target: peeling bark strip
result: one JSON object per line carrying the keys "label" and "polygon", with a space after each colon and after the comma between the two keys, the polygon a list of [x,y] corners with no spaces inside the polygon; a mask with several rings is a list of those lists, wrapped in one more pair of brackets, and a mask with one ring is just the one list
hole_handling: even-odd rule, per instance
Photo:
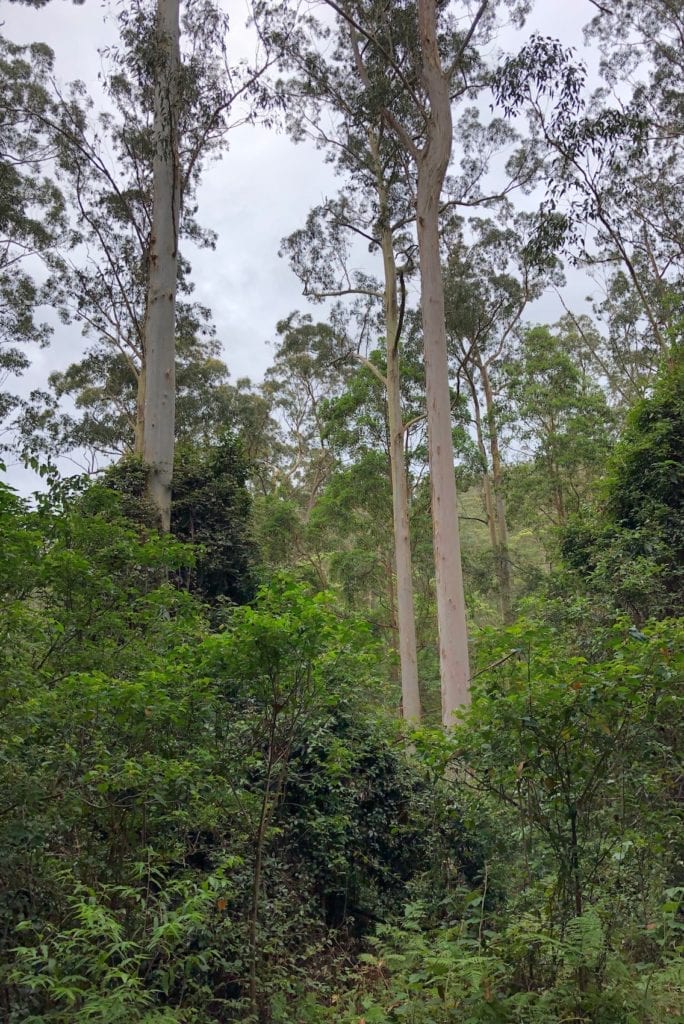
{"label": "peeling bark strip", "polygon": [[154,58],[155,68],[153,195],[152,224],[149,259],[147,305],[144,329],[145,384],[143,438],[143,460],[148,470],[148,495],[158,512],[161,529],[166,532],[170,530],[171,490],[173,467],[175,422],[175,316],[181,183],[179,167],[177,125],[177,92],[180,62],[179,47],[179,0],[157,0],[156,38]]}

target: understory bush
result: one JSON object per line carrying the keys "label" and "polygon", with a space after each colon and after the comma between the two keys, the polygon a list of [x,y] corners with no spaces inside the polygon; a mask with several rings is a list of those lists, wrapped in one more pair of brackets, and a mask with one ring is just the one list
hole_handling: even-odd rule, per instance
{"label": "understory bush", "polygon": [[331,1005],[327,1019],[352,1024],[409,1021],[419,1024],[484,1024],[491,1021],[531,1024],[569,1021],[596,1024],[651,1024],[684,1019],[682,941],[684,935],[680,731],[684,653],[681,621],[666,621],[637,629],[619,622],[600,639],[604,657],[591,663],[561,631],[530,622],[480,637],[480,668],[471,710],[449,736],[426,732],[417,737],[418,755],[458,792],[466,827],[479,838],[483,861],[479,878],[434,886],[414,877],[402,921],[378,929],[352,990]]}
{"label": "understory bush", "polygon": [[0,1018],[8,1024],[160,1024],[412,1022],[418,1024],[585,1022],[589,1024],[652,1024],[681,1019],[682,892],[680,735],[681,621],[581,623],[572,607],[478,635],[472,708],[452,730],[404,730],[385,710],[392,702],[379,649],[368,625],[340,613],[332,598],[276,574],[251,604],[223,609],[220,629],[212,612],[178,584],[197,551],[126,517],[121,496],[101,486],[57,486],[32,509],[0,487],[0,536],[3,557],[0,684]]}
{"label": "understory bush", "polygon": [[[433,794],[426,773],[406,755],[404,739],[384,710],[377,649],[363,623],[338,618],[328,598],[277,576],[252,605],[232,609],[222,630],[210,631],[201,604],[173,584],[180,566],[192,563],[193,553],[173,539],[163,540],[121,515],[118,495],[97,486],[31,512],[8,492],[3,492],[3,537],[14,571],[6,578],[0,682],[0,773],[2,785],[0,916],[2,1016],[9,1022],[290,1020],[293,1006],[322,1003],[379,921],[393,920],[417,871],[427,870],[438,849],[430,828]],[[471,871],[476,870],[477,855],[456,813],[438,842]]]}

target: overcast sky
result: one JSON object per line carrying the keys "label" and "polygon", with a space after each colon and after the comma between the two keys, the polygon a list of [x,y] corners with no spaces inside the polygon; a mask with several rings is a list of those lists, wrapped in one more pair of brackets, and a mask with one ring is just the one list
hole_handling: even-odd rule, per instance
{"label": "overcast sky", "polygon": [[[219,233],[215,252],[198,252],[191,257],[197,298],[211,308],[232,378],[246,376],[259,381],[272,359],[268,343],[274,338],[276,322],[293,310],[305,308],[298,281],[277,253],[281,239],[302,225],[310,208],[337,190],[334,174],[313,145],[293,145],[285,135],[261,127],[243,126],[231,132],[229,149],[220,161],[207,167],[199,194],[199,221]],[[109,3],[91,0],[77,7],[67,0],[54,0],[40,11],[0,0],[1,32],[16,43],[45,42],[55,51],[56,74],[61,83],[81,78],[97,101],[98,94],[99,50],[116,40],[115,25],[107,13]],[[582,28],[595,11],[588,0],[538,0],[524,32],[551,35],[583,52]],[[34,362],[22,385],[26,389],[43,386],[50,371],[67,367],[84,349],[79,326],[58,327],[50,349],[31,352]],[[243,0],[222,0],[231,17],[230,54],[248,55],[252,44],[246,25],[247,10]],[[574,274],[568,287],[568,302],[579,312],[584,311],[588,282]],[[537,321],[554,321],[562,311],[556,297],[551,294],[537,304],[532,314]],[[34,485],[27,476],[14,470],[12,482],[23,490]]]}

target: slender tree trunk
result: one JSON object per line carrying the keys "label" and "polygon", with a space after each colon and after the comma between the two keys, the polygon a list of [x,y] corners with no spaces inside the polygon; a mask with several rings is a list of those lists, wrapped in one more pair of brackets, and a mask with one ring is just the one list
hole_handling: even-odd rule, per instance
{"label": "slender tree trunk", "polygon": [[491,476],[488,470],[485,470],[483,478],[483,493],[485,509],[487,520],[493,557],[495,561],[495,570],[500,590],[500,583],[498,562],[497,558],[498,546],[498,541],[496,515]]}
{"label": "slender tree trunk", "polygon": [[503,472],[493,392],[487,366],[483,361],[478,366],[481,376],[485,397],[488,430],[492,464],[492,478],[494,501],[496,516],[496,531],[497,537],[495,553],[500,594],[500,599],[503,621],[507,625],[513,621],[512,602],[512,586],[505,500],[503,489]]}
{"label": "slender tree trunk", "polygon": [[143,360],[137,382],[136,407],[135,445],[134,450],[136,455],[143,456],[144,448],[144,430],[145,408],[146,376],[146,368]]}
{"label": "slender tree trunk", "polygon": [[421,707],[418,678],[415,615],[413,596],[413,581],[407,482],[404,458],[404,434],[400,402],[399,353],[392,340],[392,318],[388,318],[387,398],[390,438],[394,541],[396,574],[397,610],[402,689],[402,712],[404,719],[419,720],[421,716]]}
{"label": "slender tree trunk", "polygon": [[558,525],[562,527],[566,525],[567,519],[563,489],[560,479],[560,473],[556,464],[554,462],[552,470],[552,474],[554,481],[554,503],[558,519]]}
{"label": "slender tree trunk", "polygon": [[392,656],[392,660],[390,668],[390,680],[394,684],[400,683],[401,679],[399,652],[399,629],[397,615],[395,588],[395,577],[393,560],[391,558],[382,562],[385,573],[387,601],[387,620],[389,637],[388,643]]}
{"label": "slender tree trunk", "polygon": [[404,434],[401,404],[400,354],[399,335],[401,328],[397,294],[397,274],[386,190],[381,175],[377,140],[371,139],[371,148],[376,161],[381,224],[381,242],[383,258],[387,364],[386,387],[390,449],[390,465],[393,514],[394,549],[396,576],[396,598],[402,695],[402,714],[405,719],[417,721],[422,717],[417,664],[417,652],[408,494],[404,447]]}
{"label": "slender tree trunk", "polygon": [[553,496],[552,501],[556,513],[558,526],[565,526],[567,521],[564,492],[560,470],[553,453],[557,450],[558,444],[554,416],[550,415],[547,433],[547,439],[549,474],[552,485]]}
{"label": "slender tree trunk", "polygon": [[170,524],[175,422],[175,313],[180,205],[180,180],[177,129],[177,92],[180,61],[179,50],[179,0],[157,0],[155,63],[153,203],[148,280],[147,308],[144,326],[145,381],[143,435],[143,460],[148,470],[148,494],[158,512],[161,529],[168,532]]}
{"label": "slender tree trunk", "polygon": [[499,538],[497,530],[497,512],[495,505],[492,477],[489,470],[489,456],[485,443],[481,411],[478,393],[474,381],[466,370],[466,377],[472,398],[475,421],[477,445],[481,456],[483,468],[483,496],[492,553],[497,581],[500,606],[503,620],[506,621],[506,611],[503,598],[504,589],[500,572],[499,547]]}
{"label": "slender tree trunk", "polygon": [[426,388],[428,436],[438,621],[443,724],[452,725],[455,710],[470,702],[468,646],[455,479],[443,285],[440,253],[439,214],[441,192],[451,153],[452,127],[448,77],[442,70],[436,35],[436,0],[418,0],[419,31],[423,63],[423,77],[430,104],[427,141],[418,161],[417,204],[417,232],[419,249]]}
{"label": "slender tree trunk", "polygon": [[505,501],[502,489],[502,483],[501,478],[495,475],[493,484],[498,532],[498,547],[497,552],[499,567],[499,574],[501,605],[504,624],[509,625],[514,621],[513,608],[511,567]]}

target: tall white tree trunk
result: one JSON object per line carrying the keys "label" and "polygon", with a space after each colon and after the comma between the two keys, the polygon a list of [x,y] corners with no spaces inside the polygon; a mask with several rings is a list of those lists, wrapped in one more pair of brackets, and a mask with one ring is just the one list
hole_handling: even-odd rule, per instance
{"label": "tall white tree trunk", "polygon": [[408,493],[404,448],[404,428],[401,404],[401,385],[399,336],[401,329],[397,287],[397,274],[387,188],[383,178],[378,137],[374,132],[369,132],[369,145],[375,164],[384,282],[384,307],[387,357],[386,392],[390,446],[390,467],[393,513],[394,555],[396,578],[396,600],[402,697],[402,717],[417,722],[421,717],[421,707],[417,660],[417,651]]}
{"label": "tall white tree trunk", "polygon": [[144,429],[145,407],[146,377],[145,359],[143,350],[142,363],[137,381],[136,400],[135,450],[136,455],[143,456],[144,446]]}
{"label": "tall white tree trunk", "polygon": [[[396,577],[397,611],[402,693],[402,714],[405,719],[416,721],[421,719],[421,705],[418,676],[416,631],[413,592],[413,581],[407,482],[404,455],[404,434],[399,397],[400,380],[398,351],[388,352],[387,367],[387,391],[388,417],[390,436],[394,542]],[[388,343],[392,344],[391,337],[388,331]]]}
{"label": "tall white tree trunk", "polygon": [[157,510],[162,530],[168,531],[170,527],[175,421],[175,314],[181,186],[178,153],[177,120],[177,102],[179,67],[179,0],[157,0],[156,33],[154,60],[155,64],[153,195],[152,225],[149,260],[147,305],[144,329],[145,381],[143,439],[143,460],[148,470],[148,495]]}
{"label": "tall white tree trunk", "polygon": [[423,78],[429,101],[428,136],[418,160],[417,205],[417,232],[419,249],[426,388],[428,435],[439,642],[439,651],[443,724],[452,725],[455,710],[470,703],[468,646],[455,479],[443,285],[440,252],[439,223],[440,197],[451,153],[453,132],[448,77],[442,69],[436,34],[436,0],[418,0],[419,35],[422,54]]}
{"label": "tall white tree trunk", "polygon": [[413,581],[407,481],[404,450],[404,433],[401,403],[400,355],[398,333],[400,329],[397,298],[396,271],[391,231],[387,226],[382,233],[382,244],[385,275],[385,301],[387,348],[387,397],[393,513],[394,547],[396,575],[396,596],[402,693],[402,714],[405,719],[418,721],[421,716],[417,661],[417,648],[413,591]]}

